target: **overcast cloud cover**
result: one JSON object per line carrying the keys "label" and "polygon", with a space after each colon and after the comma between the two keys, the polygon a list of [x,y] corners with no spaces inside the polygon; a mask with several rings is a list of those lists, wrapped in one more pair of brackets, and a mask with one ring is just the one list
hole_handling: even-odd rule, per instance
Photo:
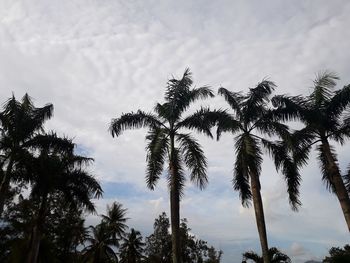
{"label": "overcast cloud cover", "polygon": [[[215,91],[220,86],[237,91],[251,88],[266,76],[278,84],[277,93],[308,94],[316,72],[327,69],[337,72],[341,78],[339,88],[350,82],[350,29],[350,2],[346,0],[264,1],[140,1],[92,0],[0,0],[0,99],[3,103],[13,92],[19,99],[27,91],[38,106],[50,102],[55,105],[55,117],[46,124],[48,128],[75,138],[80,150],[96,159],[93,170],[103,185],[105,192],[104,199],[96,202],[100,213],[105,211],[105,205],[116,200],[128,208],[129,226],[137,228],[146,236],[152,231],[153,220],[163,211],[168,212],[168,194],[165,180],[161,181],[154,192],[147,190],[144,181],[145,159],[145,130],[125,132],[120,138],[113,139],[107,131],[110,120],[124,112],[140,109],[151,111],[156,101],[162,101],[165,83],[172,75],[180,77],[186,67],[191,67],[197,85],[211,85]],[[261,182],[270,246],[276,246],[292,257],[293,262],[299,263],[309,259],[322,259],[331,246],[342,246],[350,240],[337,198],[326,191],[321,181],[317,162],[314,156],[302,172],[301,198],[303,206],[298,213],[292,212],[288,204],[284,180],[276,172],[268,156],[264,160]],[[242,252],[251,249],[260,252],[258,237],[253,210],[242,208],[237,193],[233,192],[231,182],[234,157],[233,139],[226,134],[219,143],[198,135],[208,158],[210,185],[202,193],[189,183],[181,207],[181,216],[188,218],[193,233],[224,251],[224,263],[240,262]],[[337,147],[341,169],[345,170],[348,164],[349,146]],[[226,107],[221,98],[215,98],[201,103],[213,107]],[[97,223],[97,216],[88,218],[88,223]]]}

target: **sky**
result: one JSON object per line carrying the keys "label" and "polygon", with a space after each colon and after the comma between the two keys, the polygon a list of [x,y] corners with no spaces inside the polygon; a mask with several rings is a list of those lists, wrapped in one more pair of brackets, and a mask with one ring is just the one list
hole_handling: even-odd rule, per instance
{"label": "sky", "polygon": [[[117,138],[112,138],[108,131],[110,121],[124,113],[141,109],[151,112],[156,102],[162,102],[166,81],[173,76],[180,78],[187,66],[192,70],[195,86],[210,85],[215,92],[221,86],[233,91],[246,91],[266,77],[277,83],[276,94],[309,95],[316,73],[325,70],[336,71],[341,78],[338,82],[338,88],[350,83],[350,29],[350,2],[346,0],[264,1],[208,1],[177,1],[59,0],[0,0],[0,101],[5,102],[13,92],[18,99],[28,92],[38,107],[51,102],[55,106],[54,117],[48,121],[46,127],[73,138],[81,152],[96,159],[92,169],[104,188],[104,198],[95,201],[99,213],[104,213],[107,205],[116,200],[128,209],[129,226],[140,230],[145,236],[151,233],[154,219],[163,211],[169,213],[169,197],[165,179],[161,180],[154,191],[147,190],[145,182],[145,130],[127,131]],[[302,169],[301,200],[303,204],[298,213],[291,211],[286,194],[286,187],[281,175],[276,172],[269,156],[264,156],[261,178],[263,200],[270,246],[276,246],[291,257],[293,262],[302,263],[310,259],[321,260],[331,246],[342,246],[350,241],[345,222],[336,197],[328,192],[322,182],[317,160],[314,153],[308,165]],[[253,210],[241,207],[238,193],[233,191],[231,182],[234,159],[234,138],[227,134],[218,142],[196,134],[208,159],[209,186],[202,192],[190,183],[186,183],[185,195],[181,203],[181,217],[188,219],[192,233],[224,251],[223,263],[240,262],[242,253],[248,250],[260,251],[259,243]],[[335,144],[340,166],[344,173],[348,165],[349,145],[341,146]],[[197,104],[214,108],[228,108],[221,97],[216,97]],[[87,224],[97,224],[99,216],[89,216]]]}

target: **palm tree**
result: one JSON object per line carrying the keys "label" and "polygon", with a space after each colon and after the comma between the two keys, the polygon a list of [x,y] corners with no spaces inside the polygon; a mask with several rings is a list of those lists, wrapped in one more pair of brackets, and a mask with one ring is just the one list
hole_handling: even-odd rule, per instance
{"label": "palm tree", "polygon": [[350,117],[343,118],[345,112],[350,102],[350,84],[339,90],[335,90],[337,75],[331,72],[324,72],[316,76],[312,93],[308,96],[304,97],[300,96],[287,96],[285,95],[275,96],[272,101],[274,106],[278,107],[278,113],[281,118],[286,121],[295,120],[301,121],[306,127],[294,133],[293,151],[296,156],[296,161],[305,164],[312,146],[317,145],[316,149],[318,153],[322,174],[322,179],[326,184],[327,188],[337,196],[345,218],[349,230],[350,232],[350,202],[349,193],[346,188],[339,169],[336,153],[332,145],[330,145],[330,139],[342,144],[350,135]]}
{"label": "palm tree", "polygon": [[[291,261],[289,257],[285,254],[279,251],[277,248],[273,247],[271,249],[270,247],[268,254],[269,254],[270,262],[273,263],[291,263]],[[263,258],[254,252],[252,251],[248,251],[243,254],[243,262],[245,262],[248,260],[250,260],[256,263],[264,263]]]}
{"label": "palm tree", "polygon": [[73,207],[81,207],[90,212],[95,212],[95,207],[91,200],[93,198],[98,198],[102,195],[102,191],[101,187],[94,177],[85,170],[85,165],[89,164],[93,159],[77,155],[73,153],[74,145],[71,141],[65,138],[61,139],[57,137],[57,141],[61,140],[61,148],[48,145],[40,149],[37,154],[26,158],[28,160],[26,172],[28,173],[28,179],[31,185],[30,198],[40,204],[36,216],[36,221],[32,231],[27,259],[27,263],[36,263],[37,261],[41,238],[44,230],[45,222],[48,212],[50,211],[51,199],[54,199],[56,195],[61,195],[64,201]]}
{"label": "palm tree", "polygon": [[43,107],[39,108],[34,107],[33,103],[28,94],[25,94],[21,102],[17,101],[13,95],[5,104],[3,110],[0,114],[0,145],[1,161],[4,165],[4,173],[1,179],[0,186],[0,216],[2,214],[10,185],[11,179],[11,175],[13,168],[17,165],[18,161],[26,155],[28,148],[35,146],[33,139],[42,131],[44,122],[52,116],[53,110],[53,104],[48,104]]}
{"label": "palm tree", "polygon": [[206,172],[207,162],[202,149],[200,145],[190,133],[184,133],[180,131],[185,128],[198,131],[212,137],[210,130],[211,125],[210,118],[211,111],[206,108],[202,108],[191,115],[186,117],[182,116],[192,103],[198,100],[214,96],[211,90],[207,87],[191,88],[193,83],[190,71],[186,69],[181,79],[170,79],[167,84],[165,95],[165,103],[161,104],[157,103],[154,109],[156,114],[146,113],[140,110],[134,112],[123,114],[118,118],[111,120],[110,129],[112,136],[119,136],[124,130],[137,128],[148,127],[149,131],[146,137],[148,143],[147,148],[147,166],[146,181],[148,188],[153,190],[162,173],[164,164],[167,158],[168,164],[168,184],[170,191],[171,223],[172,233],[172,251],[173,263],[181,263],[180,232],[179,234],[180,218],[180,199],[183,194],[185,181],[184,166],[187,166],[191,170],[190,180],[196,183],[199,188],[203,189],[208,182]]}
{"label": "palm tree", "polygon": [[121,238],[125,232],[126,229],[128,228],[126,224],[125,224],[128,219],[125,216],[127,209],[122,209],[122,204],[115,202],[113,202],[111,206],[107,206],[107,215],[102,215],[102,219],[104,223],[108,226],[112,235],[113,239]]}
{"label": "palm tree", "polygon": [[261,187],[259,178],[261,171],[261,165],[263,160],[262,153],[263,148],[267,149],[274,159],[277,170],[281,170],[284,175],[288,185],[288,190],[290,203],[293,209],[297,209],[300,204],[298,197],[299,193],[298,189],[300,177],[297,169],[281,142],[274,143],[261,136],[268,136],[277,135],[285,139],[289,138],[288,127],[273,119],[274,113],[268,106],[270,96],[275,87],[274,83],[268,80],[264,80],[254,88],[251,88],[246,95],[240,93],[228,91],[226,88],[219,88],[218,93],[223,96],[233,110],[233,115],[223,112],[218,120],[217,137],[218,140],[223,132],[229,132],[235,135],[236,162],[235,162],[233,184],[234,189],[239,191],[243,206],[248,207],[252,198],[253,199],[256,221],[262,249],[264,261],[266,263],[270,262],[268,255],[268,245],[262,200],[260,191]]}
{"label": "palm tree", "polygon": [[142,261],[140,260],[144,257],[143,254],[145,243],[142,242],[142,237],[140,232],[135,230],[132,228],[130,232],[127,236],[123,238],[123,242],[120,248],[120,262],[123,263],[138,263]]}
{"label": "palm tree", "polygon": [[118,258],[113,248],[118,245],[118,240],[112,237],[109,227],[103,221],[99,225],[95,226],[90,226],[91,232],[90,237],[86,239],[90,244],[83,250],[84,256],[84,262],[93,263],[118,262]]}

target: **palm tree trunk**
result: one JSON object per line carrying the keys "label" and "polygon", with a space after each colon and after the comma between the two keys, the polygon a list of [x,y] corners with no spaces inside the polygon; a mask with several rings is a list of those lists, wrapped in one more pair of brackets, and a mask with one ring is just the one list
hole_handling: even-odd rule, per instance
{"label": "palm tree trunk", "polygon": [[264,263],[270,263],[270,259],[268,253],[268,243],[266,229],[264,214],[262,200],[260,190],[260,184],[259,179],[257,175],[253,173],[252,172],[250,176],[251,180],[251,185],[253,201],[256,220],[259,235],[262,251],[263,259]]}
{"label": "palm tree trunk", "polygon": [[322,143],[321,148],[325,155],[327,160],[327,164],[325,166],[329,175],[330,175],[330,180],[340,204],[346,222],[348,227],[349,233],[350,231],[350,199],[342,178],[340,172],[339,168],[337,164],[337,160],[335,158],[332,154],[329,143],[327,139],[322,139]]}
{"label": "palm tree trunk", "polygon": [[180,238],[180,204],[179,191],[176,178],[176,174],[177,174],[175,169],[177,169],[172,161],[174,157],[174,153],[175,149],[174,144],[174,138],[175,137],[171,136],[171,154],[170,158],[171,158],[169,167],[170,169],[171,182],[170,197],[171,222],[172,238],[172,257],[173,263],[182,263],[181,257]]}
{"label": "palm tree trunk", "polygon": [[31,241],[30,243],[29,252],[27,256],[27,263],[37,263],[38,259],[40,245],[42,233],[42,230],[45,219],[46,206],[47,200],[47,195],[44,195],[42,199],[40,206],[36,224],[33,228],[32,233]]}
{"label": "palm tree trunk", "polygon": [[10,182],[10,174],[12,170],[13,162],[13,160],[10,156],[10,158],[5,174],[4,172],[4,176],[2,179],[0,187],[0,216],[2,215],[4,208],[6,197],[8,190]]}

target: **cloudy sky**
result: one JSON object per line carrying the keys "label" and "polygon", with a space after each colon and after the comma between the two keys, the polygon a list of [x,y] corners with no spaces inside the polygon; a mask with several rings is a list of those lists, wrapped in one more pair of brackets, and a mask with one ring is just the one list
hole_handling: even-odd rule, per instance
{"label": "cloudy sky", "polygon": [[[144,180],[145,160],[145,130],[129,131],[114,140],[108,132],[110,120],[124,112],[140,109],[151,110],[157,100],[161,102],[166,82],[172,75],[180,77],[186,67],[191,67],[196,85],[210,85],[215,91],[220,85],[235,91],[245,91],[267,76],[278,85],[276,93],[309,94],[314,76],[318,71],[329,69],[338,73],[341,79],[338,83],[339,87],[350,83],[350,29],[350,2],[346,0],[263,1],[128,1],[106,0],[0,0],[0,98],[3,103],[13,92],[17,98],[28,92],[38,106],[51,102],[55,107],[55,117],[47,123],[47,128],[75,138],[79,150],[95,158],[94,171],[104,187],[104,198],[96,202],[99,212],[103,213],[107,204],[116,200],[128,207],[129,225],[148,235],[152,230],[153,220],[163,211],[168,212],[168,192],[164,179],[153,192],[146,189]],[[341,246],[350,241],[337,199],[327,191],[321,181],[317,162],[314,154],[302,172],[303,180],[301,191],[302,207],[298,213],[292,212],[288,204],[284,181],[276,172],[268,156],[264,160],[261,182],[270,245],[278,247],[292,257],[293,262],[300,263],[310,259],[322,259],[331,246]],[[208,159],[210,185],[202,192],[188,183],[181,206],[181,216],[187,218],[193,233],[224,251],[224,263],[240,262],[242,252],[252,249],[260,251],[253,210],[242,208],[237,194],[232,189],[231,182],[234,157],[233,138],[226,134],[219,143],[198,135]],[[344,172],[348,164],[349,146],[337,147],[340,165]],[[226,107],[221,98],[215,98],[201,103],[213,107]],[[88,223],[97,223],[98,217],[89,217]]]}

